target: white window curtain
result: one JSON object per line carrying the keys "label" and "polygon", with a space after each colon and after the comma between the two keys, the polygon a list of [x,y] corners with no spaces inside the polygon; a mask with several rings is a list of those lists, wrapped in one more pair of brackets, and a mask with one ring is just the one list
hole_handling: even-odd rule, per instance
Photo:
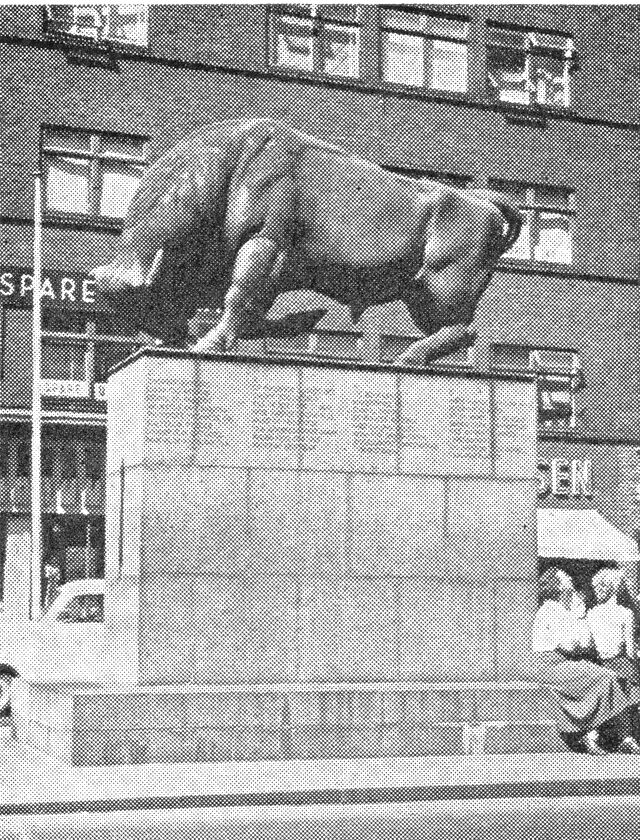
{"label": "white window curtain", "polygon": [[330,75],[352,77],[358,77],[358,33],[356,29],[349,27],[325,24],[323,30],[324,62],[324,71]]}
{"label": "white window curtain", "polygon": [[70,158],[59,157],[48,163],[46,171],[46,205],[48,210],[53,211],[72,212],[85,214],[89,212],[89,178],[90,170],[89,161]]}
{"label": "white window curtain", "polygon": [[139,166],[118,164],[107,164],[103,162],[101,168],[100,201],[99,215],[108,217],[121,218],[125,216],[132,198],[140,182],[143,172],[143,167]]}
{"label": "white window curtain", "polygon": [[458,92],[467,92],[467,45],[458,42],[434,40],[431,45],[432,51],[431,76],[430,85],[434,89]]}
{"label": "white window curtain", "polygon": [[424,82],[424,50],[425,42],[423,37],[399,33],[388,32],[384,34],[382,65],[382,73],[384,81],[394,82],[414,86],[422,86]]}

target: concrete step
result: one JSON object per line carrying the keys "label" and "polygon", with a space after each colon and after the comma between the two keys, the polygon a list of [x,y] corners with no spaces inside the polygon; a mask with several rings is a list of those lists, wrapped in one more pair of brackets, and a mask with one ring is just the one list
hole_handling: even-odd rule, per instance
{"label": "concrete step", "polygon": [[208,686],[77,686],[16,681],[13,697],[13,732],[18,740],[75,765],[142,764],[152,762],[187,762],[388,757],[440,755],[467,755],[559,752],[567,750],[545,712],[545,691],[538,684],[525,682],[425,683],[362,683]]}

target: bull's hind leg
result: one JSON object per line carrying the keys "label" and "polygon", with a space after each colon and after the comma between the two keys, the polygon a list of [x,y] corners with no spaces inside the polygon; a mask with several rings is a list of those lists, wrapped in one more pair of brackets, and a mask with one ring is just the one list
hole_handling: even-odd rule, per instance
{"label": "bull's hind leg", "polygon": [[278,280],[287,253],[273,239],[262,236],[258,236],[247,241],[238,251],[233,268],[231,283],[225,297],[223,313],[220,322],[195,345],[195,351],[205,351],[224,352],[230,350],[238,338],[251,333],[259,332],[265,316],[278,294]]}

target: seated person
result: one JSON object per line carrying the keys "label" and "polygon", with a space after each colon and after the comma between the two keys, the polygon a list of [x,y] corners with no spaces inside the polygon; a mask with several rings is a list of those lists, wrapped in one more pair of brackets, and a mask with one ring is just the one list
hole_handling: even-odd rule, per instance
{"label": "seated person", "polygon": [[599,742],[601,727],[613,734],[618,752],[640,754],[640,746],[633,737],[630,707],[634,705],[627,692],[626,685],[613,670],[599,665],[589,660],[593,655],[594,644],[587,621],[576,617],[573,581],[568,574],[557,568],[549,568],[539,579],[540,606],[533,621],[532,646],[538,666],[538,678],[549,687],[553,703],[552,714],[563,737],[570,746],[593,755],[607,754]]}
{"label": "seated person", "polygon": [[635,640],[635,625],[633,612],[618,603],[618,595],[623,579],[623,573],[620,569],[602,568],[592,577],[592,586],[597,604],[587,611],[587,619],[593,638],[598,662],[603,665],[616,671],[618,676],[634,686],[640,685],[640,681]]}

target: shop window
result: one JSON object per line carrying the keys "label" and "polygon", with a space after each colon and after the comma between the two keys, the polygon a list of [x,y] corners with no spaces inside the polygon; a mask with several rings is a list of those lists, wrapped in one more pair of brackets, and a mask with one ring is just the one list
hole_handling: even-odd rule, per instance
{"label": "shop window", "polygon": [[44,443],[42,447],[41,458],[41,475],[48,478],[52,477],[54,473],[56,456],[56,451],[55,446],[51,443]]}
{"label": "shop window", "polygon": [[86,349],[83,344],[73,343],[62,343],[62,341],[48,341],[44,339],[42,348],[41,375],[43,379],[60,380],[76,380],[83,381],[86,377]]}
{"label": "shop window", "polygon": [[488,25],[487,65],[487,89],[489,97],[496,100],[527,105],[535,104],[569,108],[570,103],[570,76],[574,63],[574,49],[572,39],[566,35],[545,33],[531,30],[526,31],[497,25]]}
{"label": "shop window", "polygon": [[500,180],[490,180],[490,186],[494,189],[510,196],[519,206],[525,218],[519,238],[503,257],[510,259],[541,261],[563,264],[571,264],[573,257],[573,243],[574,193],[566,188],[547,186],[538,186]]}
{"label": "shop window", "polygon": [[96,133],[64,128],[47,127],[42,130],[42,166],[45,182],[45,207],[48,214],[69,214],[110,219],[122,219],[143,175],[146,150],[146,142],[144,138],[108,133]]}
{"label": "shop window", "polygon": [[106,5],[102,4],[72,5],[52,4],[45,7],[46,11],[45,26],[48,33],[67,35],[99,41],[109,41],[146,47],[148,31],[148,6],[139,4],[122,4]]}
{"label": "shop window", "polygon": [[468,21],[462,18],[408,11],[404,8],[386,7],[381,10],[382,19],[381,42],[381,76],[384,81],[431,89],[464,93],[467,89],[468,61]]}
{"label": "shop window", "polygon": [[9,469],[9,444],[8,440],[4,439],[0,439],[0,477],[4,477],[8,475]]}
{"label": "shop window", "polygon": [[573,428],[576,424],[575,394],[583,385],[582,372],[578,354],[570,350],[561,350],[553,348],[534,348],[511,345],[492,345],[492,365],[493,369],[512,370],[531,370],[536,372],[538,405],[538,422],[543,426],[551,428]]}
{"label": "shop window", "polygon": [[271,7],[270,20],[270,61],[271,65],[287,67],[341,77],[359,77],[359,39],[358,8],[352,5],[310,4],[280,5]]}

